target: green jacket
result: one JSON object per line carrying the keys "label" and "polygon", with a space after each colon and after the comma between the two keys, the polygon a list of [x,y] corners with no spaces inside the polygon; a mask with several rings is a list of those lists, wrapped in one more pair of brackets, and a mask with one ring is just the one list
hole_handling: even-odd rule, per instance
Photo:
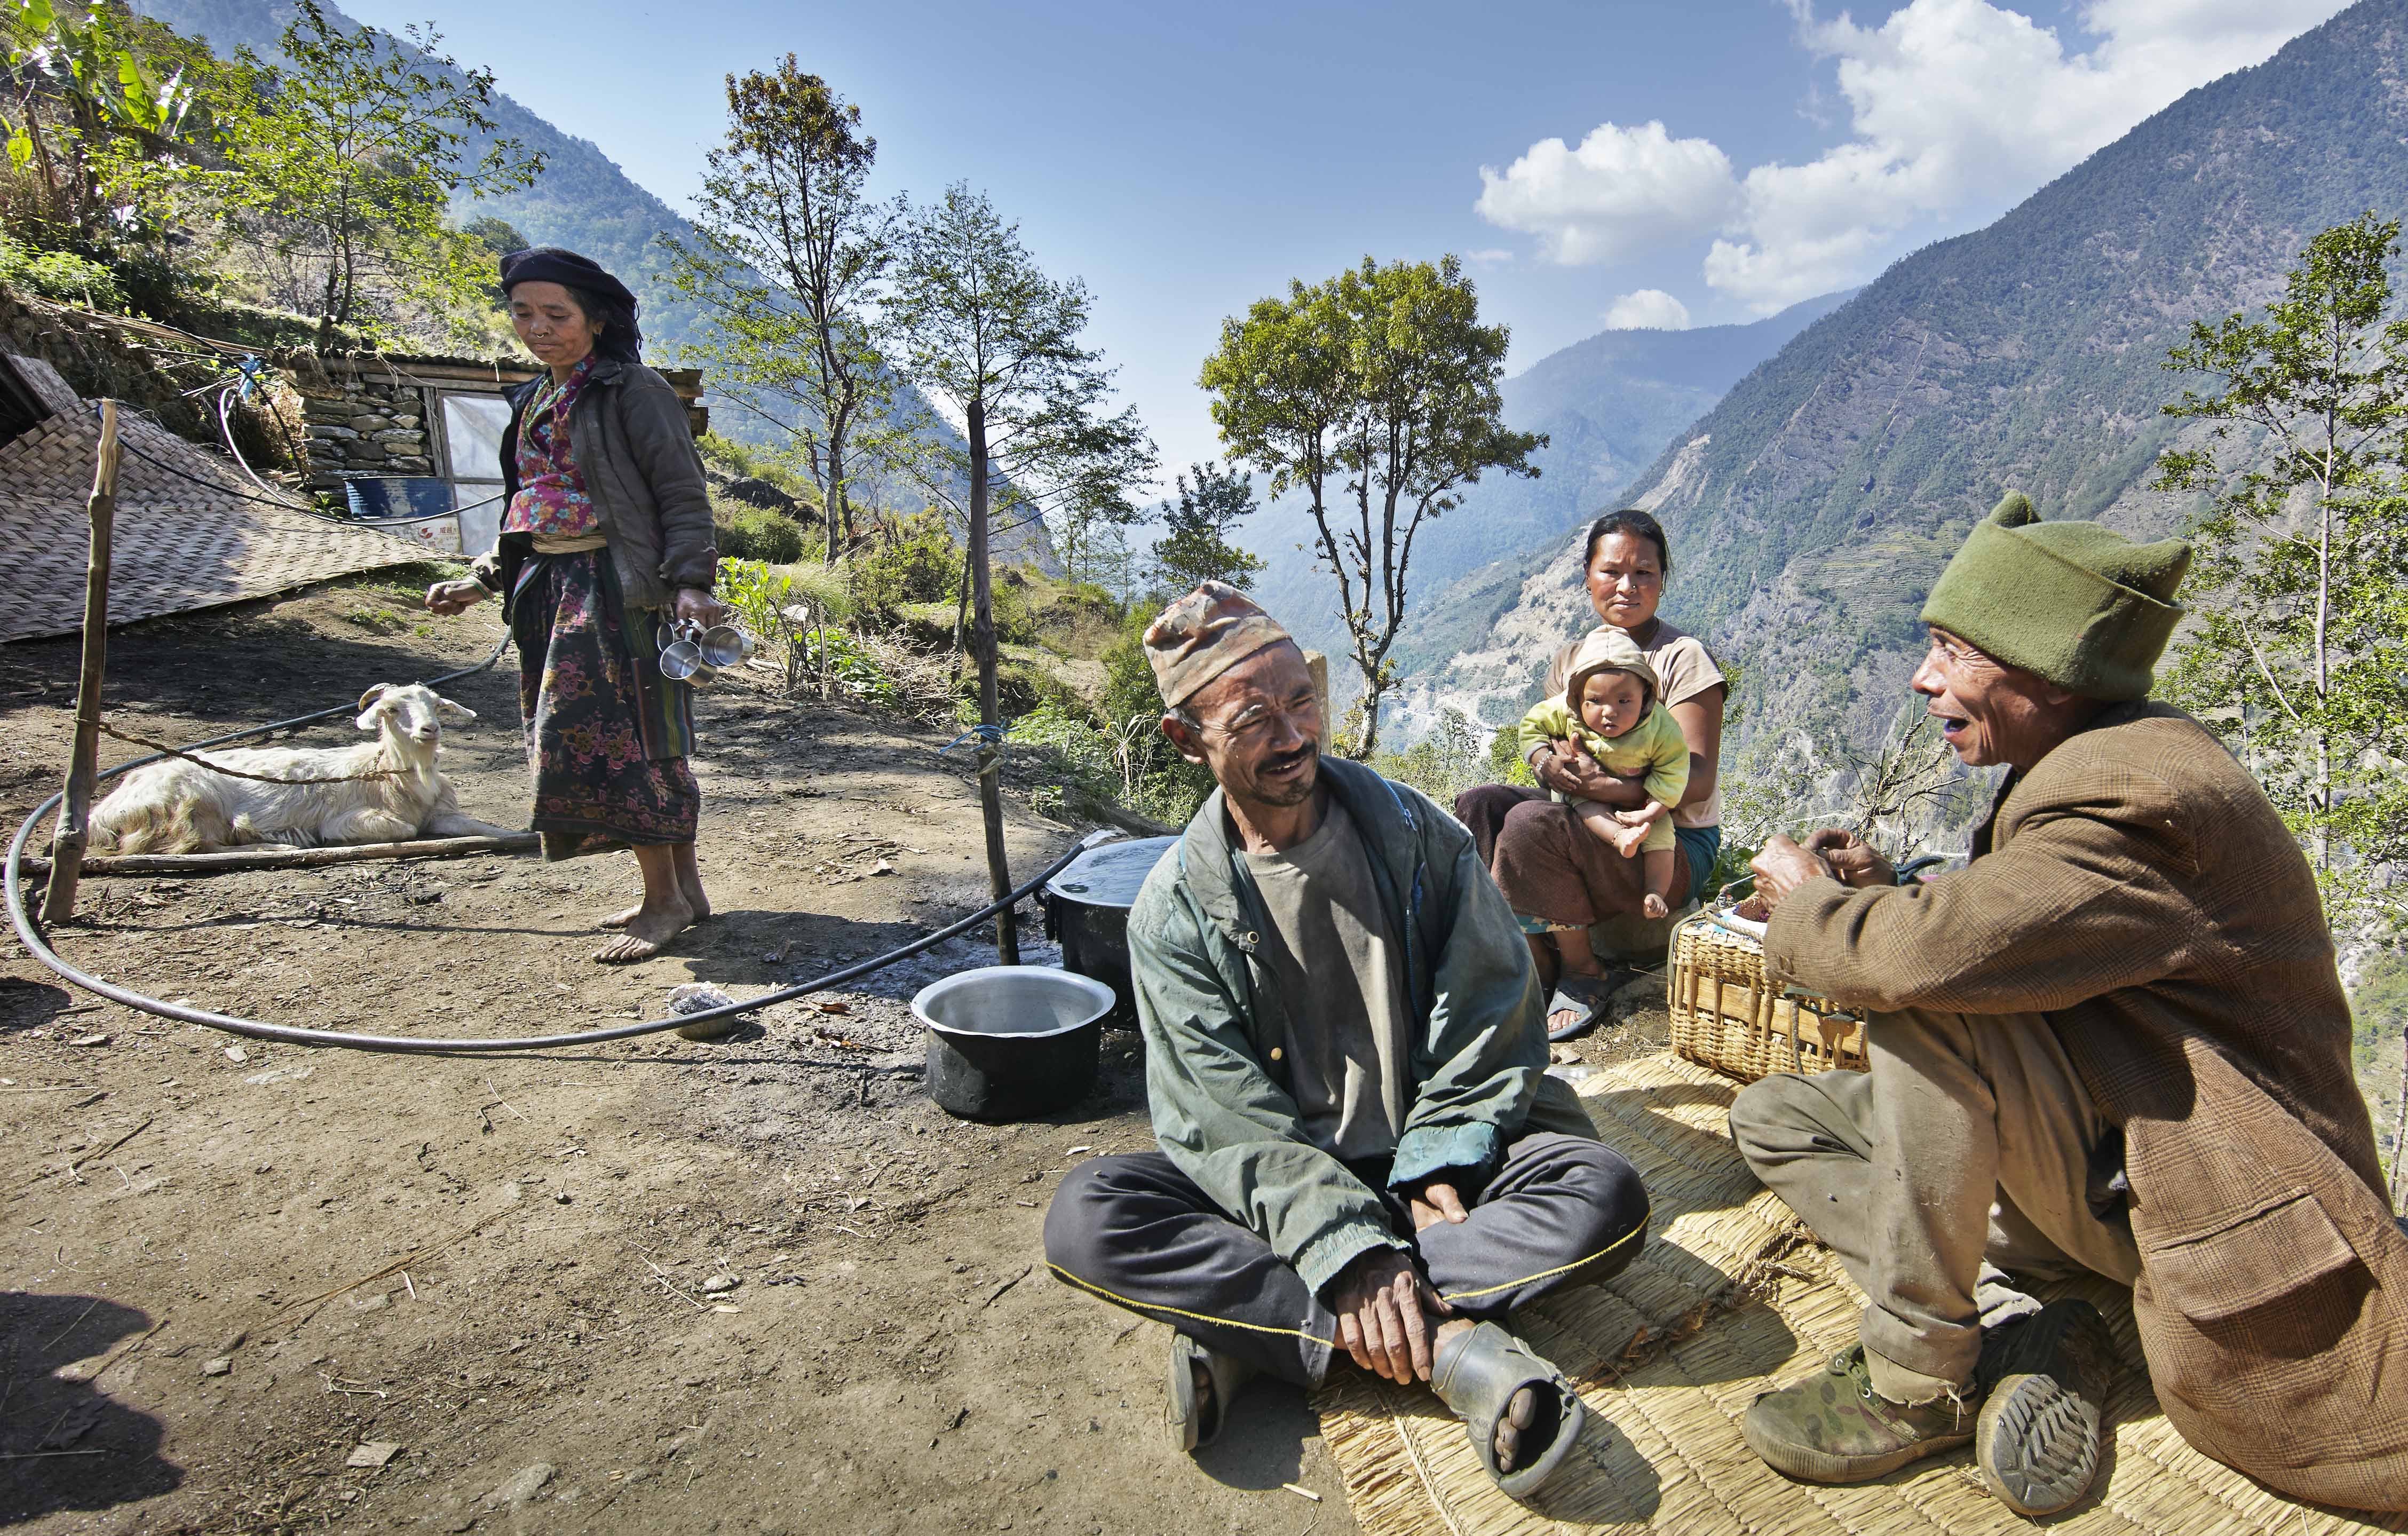
{"label": "green jacket", "polygon": [[[1216,790],[1148,877],[1131,911],[1128,936],[1138,1009],[1148,1052],[1148,1093],[1161,1149],[1228,1214],[1260,1234],[1318,1293],[1365,1249],[1405,1246],[1380,1196],[1344,1164],[1305,1139],[1286,1068],[1268,1055],[1288,1034],[1283,1001],[1255,961],[1264,908],[1231,839],[1222,794]],[[1475,1181],[1495,1168],[1506,1140],[1526,1127],[1595,1138],[1595,1132],[1568,1084],[1548,1076],[1542,1007],[1525,936],[1462,826],[1423,796],[1349,761],[1324,758],[1320,776],[1364,837],[1393,934],[1402,935],[1413,1010],[1424,1025],[1412,1062],[1412,1099],[1386,1182],[1397,1188],[1452,1169]]]}

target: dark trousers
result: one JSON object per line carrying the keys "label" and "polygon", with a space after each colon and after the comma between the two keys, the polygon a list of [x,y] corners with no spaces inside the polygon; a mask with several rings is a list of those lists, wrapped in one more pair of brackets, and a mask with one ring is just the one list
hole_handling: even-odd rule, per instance
{"label": "dark trousers", "polygon": [[[1552,928],[1584,928],[1612,917],[1639,914],[1646,890],[1643,859],[1627,858],[1582,826],[1573,807],[1550,799],[1543,791],[1504,784],[1487,784],[1467,790],[1455,800],[1455,815],[1471,832],[1477,850],[1517,917],[1538,920]],[[1688,847],[1676,847],[1672,905],[1695,898],[1702,872],[1694,868]]]}
{"label": "dark trousers", "polygon": [[[1089,1158],[1066,1176],[1046,1213],[1045,1241],[1049,1268],[1064,1283],[1161,1322],[1206,1344],[1300,1385],[1317,1385],[1326,1374],[1339,1339],[1337,1317],[1257,1233],[1231,1220],[1162,1153]],[[1461,1225],[1441,1221],[1415,1235],[1404,1199],[1386,1192],[1394,1230],[1408,1242],[1426,1279],[1464,1316],[1493,1319],[1566,1285],[1601,1280],[1620,1271],[1642,1245],[1650,1210],[1638,1173],[1627,1160],[1599,1142],[1559,1133],[1533,1132],[1515,1139],[1484,1186],[1464,1192],[1469,1216]]]}

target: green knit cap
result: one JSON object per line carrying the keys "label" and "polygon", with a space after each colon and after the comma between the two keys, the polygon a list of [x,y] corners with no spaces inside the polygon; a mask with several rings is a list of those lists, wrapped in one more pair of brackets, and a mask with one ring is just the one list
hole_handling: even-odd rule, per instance
{"label": "green knit cap", "polygon": [[2145,697],[2153,684],[2153,668],[2185,611],[2172,601],[2191,558],[2192,546],[2179,538],[2141,545],[2093,521],[2042,522],[2027,495],[2013,491],[1974,528],[1942,574],[1922,610],[1921,620],[1959,636],[1996,659],[2029,671],[2080,696],[2114,702]]}

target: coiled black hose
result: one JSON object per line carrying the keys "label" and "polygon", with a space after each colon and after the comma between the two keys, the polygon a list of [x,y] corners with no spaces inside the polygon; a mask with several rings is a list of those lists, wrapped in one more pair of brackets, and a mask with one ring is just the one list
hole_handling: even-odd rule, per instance
{"label": "coiled black hose", "polygon": [[[433,1040],[315,1030],[222,1014],[157,999],[106,982],[69,964],[51,949],[27,911],[21,888],[21,860],[34,828],[61,803],[64,791],[44,801],[22,823],[8,847],[0,883],[19,941],[42,964],[79,988],[140,1012],[256,1040],[315,1047],[334,1047],[382,1053],[427,1055],[523,1051],[583,1045],[644,1035],[740,1015],[839,984],[907,958],[972,928],[1033,894],[1086,850],[1122,836],[1109,830],[1091,833],[1025,884],[981,911],[883,955],[763,996],[713,1009],[587,1031],[527,1038]],[[309,724],[350,711],[349,704],[207,739],[185,750],[213,747]],[[507,636],[480,664],[429,681],[434,688],[491,668],[509,642]],[[162,759],[165,754],[154,754],[98,773],[95,783]]]}

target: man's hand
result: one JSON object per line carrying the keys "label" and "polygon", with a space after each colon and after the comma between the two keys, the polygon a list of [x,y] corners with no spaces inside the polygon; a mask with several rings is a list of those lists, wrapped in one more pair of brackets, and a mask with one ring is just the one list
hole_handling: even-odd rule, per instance
{"label": "man's hand", "polygon": [[1417,1233],[1441,1221],[1459,1224],[1468,1219],[1468,1213],[1455,1185],[1451,1182],[1431,1178],[1408,1195],[1411,1216]]}
{"label": "man's hand", "polygon": [[1782,900],[1809,879],[1832,876],[1834,872],[1818,855],[1808,852],[1784,834],[1777,834],[1770,839],[1750,863],[1756,879],[1756,890],[1769,909],[1777,909]]}
{"label": "man's hand", "polygon": [[1894,865],[1852,831],[1828,827],[1811,834],[1802,844],[1805,851],[1822,858],[1841,883],[1858,889],[1895,885],[1897,879]]}
{"label": "man's hand", "polygon": [[1330,1304],[1339,1320],[1340,1341],[1358,1366],[1401,1385],[1429,1378],[1432,1370],[1431,1318],[1454,1310],[1437,1296],[1402,1251],[1383,1247],[1366,1251],[1348,1265],[1339,1277]]}

